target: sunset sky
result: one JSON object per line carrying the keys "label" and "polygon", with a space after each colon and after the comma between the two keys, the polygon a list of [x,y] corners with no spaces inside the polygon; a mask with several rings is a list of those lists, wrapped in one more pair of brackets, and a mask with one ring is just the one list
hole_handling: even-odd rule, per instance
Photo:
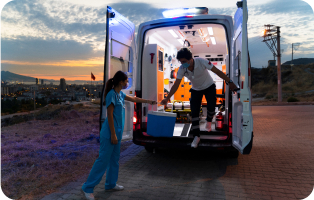
{"label": "sunset sky", "polygon": [[[223,0],[219,1],[213,0],[194,0],[186,3],[182,1],[154,0],[131,0],[127,1],[113,0],[15,0],[4,5],[1,14],[1,70],[42,79],[56,79],[64,78],[68,80],[90,80],[91,71],[96,76],[96,80],[102,80],[105,44],[106,10],[107,5],[111,6],[135,24],[137,30],[140,23],[151,20],[163,18],[162,13],[165,9],[181,7],[194,7],[198,6],[209,7],[209,14],[217,14],[234,15],[236,8],[236,0]],[[314,58],[314,17],[313,10],[309,4],[301,0],[248,0],[249,17],[248,26],[249,44],[252,66],[259,68],[267,65],[268,60],[274,59],[272,53],[262,41],[261,33],[265,24],[273,24],[281,27],[281,47],[283,51],[282,62],[291,60],[291,43],[301,43],[298,50],[294,52],[294,59],[301,58]]]}

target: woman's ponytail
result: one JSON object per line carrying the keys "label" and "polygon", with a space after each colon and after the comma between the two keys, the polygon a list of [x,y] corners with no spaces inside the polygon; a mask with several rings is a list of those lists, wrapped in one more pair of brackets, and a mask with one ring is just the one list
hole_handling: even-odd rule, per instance
{"label": "woman's ponytail", "polygon": [[106,84],[104,98],[106,98],[106,96],[113,87],[114,86],[113,82],[113,78],[110,78],[107,82]]}

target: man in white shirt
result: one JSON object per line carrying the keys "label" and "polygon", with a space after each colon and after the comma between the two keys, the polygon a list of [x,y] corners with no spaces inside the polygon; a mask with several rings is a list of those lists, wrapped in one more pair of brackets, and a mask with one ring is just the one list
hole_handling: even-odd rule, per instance
{"label": "man in white shirt", "polygon": [[205,59],[201,58],[192,58],[192,52],[187,48],[181,48],[177,54],[177,58],[182,64],[179,69],[177,73],[177,78],[168,95],[168,96],[160,102],[164,105],[169,101],[171,97],[177,90],[180,84],[181,80],[184,76],[188,78],[192,83],[190,104],[191,110],[192,120],[192,124],[191,131],[194,137],[191,147],[196,148],[200,140],[199,117],[199,113],[202,99],[204,94],[207,102],[207,109],[206,128],[210,133],[211,129],[211,122],[213,117],[215,113],[216,97],[216,86],[208,70],[210,70],[215,73],[229,84],[229,89],[234,91],[237,87],[223,72],[218,69],[209,61]]}

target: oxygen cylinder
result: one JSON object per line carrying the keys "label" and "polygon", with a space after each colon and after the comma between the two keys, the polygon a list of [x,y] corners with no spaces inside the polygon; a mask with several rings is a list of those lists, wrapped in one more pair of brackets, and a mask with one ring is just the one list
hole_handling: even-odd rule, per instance
{"label": "oxygen cylinder", "polygon": [[171,79],[176,79],[177,75],[176,71],[174,70],[172,70],[170,76]]}

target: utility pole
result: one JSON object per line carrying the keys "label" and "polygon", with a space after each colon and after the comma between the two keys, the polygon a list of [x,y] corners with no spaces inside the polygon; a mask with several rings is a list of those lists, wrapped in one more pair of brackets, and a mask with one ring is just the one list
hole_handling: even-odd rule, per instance
{"label": "utility pole", "polygon": [[273,55],[277,56],[277,67],[278,93],[278,103],[282,102],[282,93],[281,74],[281,58],[280,39],[280,28],[281,27],[268,24],[269,25],[264,25],[265,28],[263,38],[264,36],[264,40],[261,42],[265,42],[265,43],[269,48],[272,51]]}
{"label": "utility pole", "polygon": [[295,44],[295,49],[296,47],[295,51],[296,50],[299,48],[300,43],[293,43],[292,44],[292,55],[291,66],[291,70],[292,72],[293,60],[293,54],[294,44]]}
{"label": "utility pole", "polygon": [[280,40],[280,28],[281,27],[277,26],[277,68],[278,84],[278,102],[282,102],[282,95],[281,97],[282,92],[281,75],[281,57]]}

